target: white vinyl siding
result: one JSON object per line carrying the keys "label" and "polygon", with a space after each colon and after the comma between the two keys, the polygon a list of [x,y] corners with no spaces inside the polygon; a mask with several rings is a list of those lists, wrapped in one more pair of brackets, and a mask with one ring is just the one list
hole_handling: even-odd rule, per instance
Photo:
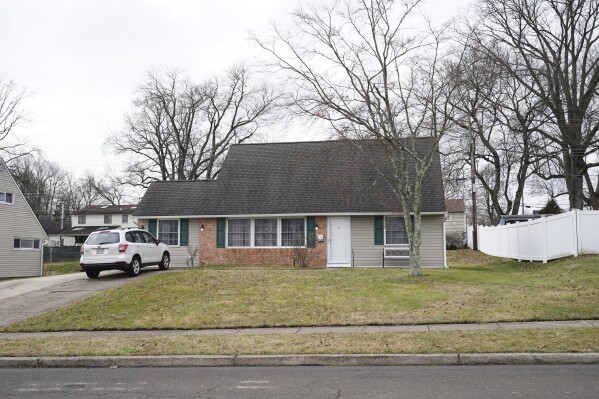
{"label": "white vinyl siding", "polygon": [[[2,162],[0,159],[0,192],[5,193],[4,201],[6,201],[6,193],[10,193],[9,199],[12,203],[0,205],[0,278],[34,276],[40,276],[42,269],[41,259],[42,255],[42,241],[47,238],[37,219]],[[40,248],[27,250],[14,249],[14,239],[24,239],[39,240]]]}

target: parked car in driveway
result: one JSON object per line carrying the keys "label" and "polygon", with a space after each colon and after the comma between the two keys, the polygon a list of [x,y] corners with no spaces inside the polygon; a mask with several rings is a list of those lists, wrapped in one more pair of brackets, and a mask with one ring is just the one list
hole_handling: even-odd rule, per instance
{"label": "parked car in driveway", "polygon": [[152,265],[158,265],[161,270],[169,269],[170,262],[170,253],[169,246],[161,242],[148,232],[137,228],[118,228],[120,229],[102,230],[91,233],[81,248],[80,269],[85,272],[89,278],[97,278],[102,270],[123,270],[133,277],[139,275],[141,268]]}

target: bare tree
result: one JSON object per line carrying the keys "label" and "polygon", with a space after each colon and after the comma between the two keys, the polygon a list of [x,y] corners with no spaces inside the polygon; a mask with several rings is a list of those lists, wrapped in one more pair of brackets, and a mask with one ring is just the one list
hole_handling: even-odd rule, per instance
{"label": "bare tree", "polygon": [[125,116],[126,127],[124,131],[111,135],[107,142],[117,153],[128,155],[130,160],[128,167],[130,184],[147,187],[152,180],[193,180],[201,178],[211,179],[217,176],[223,158],[231,144],[244,142],[251,139],[261,127],[267,126],[276,107],[278,97],[268,85],[251,85],[249,70],[241,65],[230,69],[224,77],[216,77],[199,84],[183,78],[176,72],[163,73],[151,72],[139,90],[140,95],[133,103],[134,110]]}
{"label": "bare tree", "polygon": [[34,149],[29,147],[21,141],[17,140],[14,136],[14,129],[24,122],[26,114],[23,105],[28,93],[25,89],[20,89],[14,81],[5,79],[0,75],[0,156],[7,163],[21,156],[32,153]]}
{"label": "bare tree", "polygon": [[94,204],[99,204],[120,205],[124,203],[130,202],[130,193],[128,192],[126,182],[115,172],[110,170],[105,173],[106,177],[102,178],[98,178],[94,173],[88,171],[86,175],[82,179],[82,186],[86,187],[89,191],[89,204],[87,206]]}
{"label": "bare tree", "polygon": [[[290,103],[298,113],[327,122],[337,137],[349,139],[365,139],[382,149],[385,155],[382,167],[369,151],[372,146],[361,140],[353,141],[373,162],[379,173],[380,180],[391,187],[401,207],[408,236],[410,251],[410,275],[422,275],[420,262],[422,190],[425,176],[437,153],[439,140],[450,126],[447,115],[451,113],[439,69],[441,34],[433,32],[425,35],[410,30],[410,19],[419,1],[368,0],[348,0],[304,7],[295,12],[295,28],[287,33],[275,26],[272,40],[254,38],[258,45],[269,53],[276,68],[287,72],[287,83],[294,91]],[[417,152],[417,140],[422,137],[430,137],[430,148]]]}
{"label": "bare tree", "polygon": [[58,164],[51,162],[41,156],[27,155],[15,159],[10,165],[11,172],[32,209],[37,216],[42,219],[48,219],[52,218],[59,207],[61,194],[63,193],[64,183],[68,178],[68,173],[63,170]]}
{"label": "bare tree", "polygon": [[599,0],[481,0],[481,24],[470,32],[475,44],[484,50],[489,58],[498,64],[526,89],[526,96],[537,98],[546,109],[552,125],[542,130],[542,134],[557,145],[561,154],[560,173],[548,177],[555,178],[564,178],[567,186],[571,208],[582,209],[585,200],[583,184],[586,180],[588,192],[596,192],[589,174],[589,169],[599,166],[598,162],[587,162],[587,158],[597,151],[599,127],[599,103],[597,96],[599,85]]}
{"label": "bare tree", "polygon": [[[466,46],[463,57],[452,68],[452,79],[456,87],[450,100],[456,112],[451,118],[456,124],[455,134],[451,135],[454,142],[447,146],[445,152],[445,164],[448,172],[457,170],[459,164],[471,165],[470,150],[466,146],[474,146],[476,165],[473,169],[480,186],[486,194],[484,198],[489,219],[493,221],[501,214],[518,214],[523,199],[526,182],[535,171],[534,166],[538,159],[546,157],[543,137],[538,132],[546,121],[544,117],[544,108],[537,98],[527,96],[520,82],[504,72],[501,66],[489,60],[485,53],[476,48]],[[452,164],[454,169],[447,169]]]}

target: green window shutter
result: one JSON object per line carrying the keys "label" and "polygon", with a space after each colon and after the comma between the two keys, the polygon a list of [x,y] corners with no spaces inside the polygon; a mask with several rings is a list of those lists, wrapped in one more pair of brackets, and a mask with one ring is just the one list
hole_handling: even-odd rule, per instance
{"label": "green window shutter", "polygon": [[157,220],[155,219],[150,219],[149,221],[149,225],[148,230],[150,234],[157,238]]}
{"label": "green window shutter", "polygon": [[316,239],[315,232],[315,217],[308,217],[306,218],[307,226],[307,247],[310,248],[315,248]]}
{"label": "green window shutter", "polygon": [[225,248],[225,218],[217,218],[216,247],[219,248]]}
{"label": "green window shutter", "polygon": [[189,238],[189,219],[180,219],[180,246],[188,246]]}
{"label": "green window shutter", "polygon": [[384,216],[375,216],[374,219],[374,244],[377,245],[384,245]]}

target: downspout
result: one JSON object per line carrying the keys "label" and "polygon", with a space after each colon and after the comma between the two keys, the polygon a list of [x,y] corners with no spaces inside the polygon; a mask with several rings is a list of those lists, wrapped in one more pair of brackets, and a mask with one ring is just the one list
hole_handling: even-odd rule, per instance
{"label": "downspout", "polygon": [[446,239],[446,228],[445,217],[447,216],[447,212],[444,217],[443,215],[442,221],[443,227],[443,265],[445,266],[442,266],[446,269],[448,268],[447,263],[447,259],[446,254],[447,250]]}

